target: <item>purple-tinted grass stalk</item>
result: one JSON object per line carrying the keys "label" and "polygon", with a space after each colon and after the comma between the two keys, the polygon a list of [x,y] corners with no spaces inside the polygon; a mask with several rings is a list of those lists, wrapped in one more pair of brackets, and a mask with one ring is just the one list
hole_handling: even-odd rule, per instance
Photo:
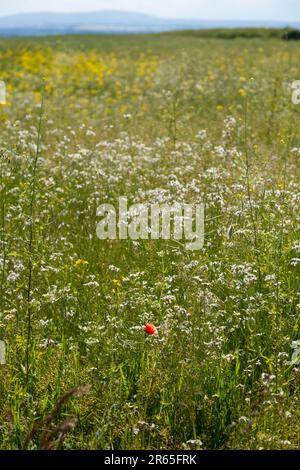
{"label": "purple-tinted grass stalk", "polygon": [[39,117],[37,141],[32,170],[31,189],[29,208],[29,229],[28,252],[28,278],[26,291],[27,313],[27,329],[26,352],[26,386],[28,392],[29,384],[30,351],[32,334],[32,307],[31,303],[32,299],[32,289],[33,267],[34,241],[34,236],[35,222],[34,224],[37,179],[37,167],[41,146],[41,139],[42,123],[44,108],[44,83],[43,81],[41,93],[41,103]]}
{"label": "purple-tinted grass stalk", "polygon": [[258,231],[254,211],[252,199],[250,181],[250,162],[248,140],[248,100],[246,95],[245,99],[244,118],[244,138],[245,154],[246,162],[245,160],[246,170],[246,179],[247,197],[250,210],[250,214],[252,227],[254,240],[254,247],[255,255],[259,277],[259,281],[261,285],[261,273],[259,259],[258,235]]}
{"label": "purple-tinted grass stalk", "polygon": [[[278,361],[279,347],[277,339],[279,332],[280,301],[280,274],[282,259],[282,255],[284,232],[284,210],[281,216],[281,221],[280,226],[278,232],[278,244],[276,248],[276,300],[275,323],[275,339],[276,337],[275,346],[275,374],[276,378],[275,387],[276,395],[278,392],[278,378],[279,366]],[[289,136],[286,149],[284,149],[283,156],[283,167],[282,174],[283,184],[280,195],[282,209],[286,203],[286,196],[285,198],[287,183],[287,155],[289,151],[290,147],[291,136],[290,135],[291,131],[289,131]]]}
{"label": "purple-tinted grass stalk", "polygon": [[5,154],[1,152],[0,156],[1,160],[0,171],[0,176],[1,198],[1,229],[2,235],[1,239],[2,247],[2,261],[1,284],[1,307],[4,309],[5,298],[4,291],[5,269],[6,267],[6,228],[5,217],[6,195],[4,177],[4,170],[3,170]]}

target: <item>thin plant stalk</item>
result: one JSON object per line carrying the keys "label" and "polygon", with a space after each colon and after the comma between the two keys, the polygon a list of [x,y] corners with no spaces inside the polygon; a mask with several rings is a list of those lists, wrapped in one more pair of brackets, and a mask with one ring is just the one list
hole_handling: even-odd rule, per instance
{"label": "thin plant stalk", "polygon": [[33,267],[34,241],[35,229],[34,219],[35,213],[36,192],[37,186],[37,166],[41,148],[41,139],[42,123],[44,108],[44,85],[42,91],[41,103],[39,117],[37,141],[35,154],[33,164],[29,210],[29,230],[28,253],[28,280],[26,292],[27,312],[27,328],[26,351],[26,385],[28,391],[29,385],[30,350],[32,334],[32,307],[31,303],[32,299],[32,289]]}

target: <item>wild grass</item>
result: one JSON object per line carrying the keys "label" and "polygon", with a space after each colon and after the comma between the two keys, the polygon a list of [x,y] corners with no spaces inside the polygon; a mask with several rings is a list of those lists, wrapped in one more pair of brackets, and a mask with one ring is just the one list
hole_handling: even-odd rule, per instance
{"label": "wild grass", "polygon": [[[0,366],[0,449],[45,448],[81,449],[299,449],[299,365],[291,359],[299,338],[299,209],[300,107],[292,103],[290,83],[300,78],[298,44],[274,39],[224,40],[162,35],[146,37],[92,37],[5,39],[0,40],[0,78],[7,83],[7,104],[0,107],[1,255],[0,339],[7,343],[7,366]],[[103,203],[115,204],[120,195],[126,195],[130,202],[206,202],[205,245],[202,251],[189,252],[177,241],[100,240],[96,237],[97,207]],[[154,322],[159,336],[144,336],[145,322]],[[87,393],[73,400],[79,389]]]}

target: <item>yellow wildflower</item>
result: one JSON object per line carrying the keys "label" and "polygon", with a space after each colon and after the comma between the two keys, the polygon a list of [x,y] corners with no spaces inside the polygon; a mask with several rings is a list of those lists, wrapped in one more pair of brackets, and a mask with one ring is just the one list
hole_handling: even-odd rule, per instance
{"label": "yellow wildflower", "polygon": [[89,262],[83,259],[79,259],[74,263],[74,267],[77,268],[84,266],[86,266],[90,263]]}

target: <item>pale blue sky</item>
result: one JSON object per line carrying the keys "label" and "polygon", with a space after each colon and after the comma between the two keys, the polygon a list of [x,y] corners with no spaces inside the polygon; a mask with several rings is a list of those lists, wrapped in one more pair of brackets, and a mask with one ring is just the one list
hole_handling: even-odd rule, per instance
{"label": "pale blue sky", "polygon": [[63,11],[67,12],[76,11],[108,10],[113,9],[138,11],[164,17],[169,17],[211,19],[244,19],[248,20],[257,19],[300,21],[300,0],[48,0],[44,1],[40,0],[0,0],[0,16],[23,12],[42,11]]}

